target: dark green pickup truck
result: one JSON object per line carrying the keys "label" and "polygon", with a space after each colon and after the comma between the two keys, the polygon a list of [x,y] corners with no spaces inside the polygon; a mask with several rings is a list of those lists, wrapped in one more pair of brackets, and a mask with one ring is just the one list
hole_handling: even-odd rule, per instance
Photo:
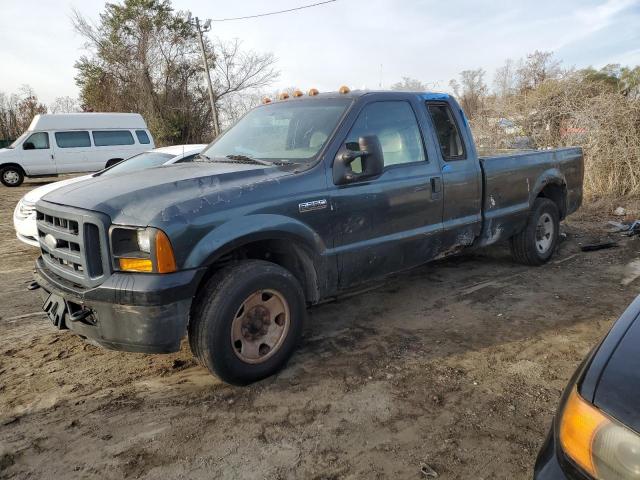
{"label": "dark green pickup truck", "polygon": [[583,160],[580,148],[524,152],[487,158],[479,158],[464,114],[454,99],[445,94],[354,91],[339,92],[307,95],[268,103],[254,109],[207,147],[195,162],[125,174],[93,178],[52,191],[36,204],[41,257],[37,260],[35,279],[46,297],[44,307],[53,324],[109,349],[152,353],[175,352],[186,335],[193,352],[214,374],[231,383],[244,384],[269,376],[285,365],[300,338],[307,307],[373,280],[453,253],[509,239],[516,260],[531,265],[543,264],[552,256],[558,238],[560,221],[578,208],[582,200]]}

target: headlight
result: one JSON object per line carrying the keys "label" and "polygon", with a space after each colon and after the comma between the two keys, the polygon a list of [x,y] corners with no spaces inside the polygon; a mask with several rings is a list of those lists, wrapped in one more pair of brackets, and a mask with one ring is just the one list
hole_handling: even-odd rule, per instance
{"label": "headlight", "polygon": [[167,236],[163,231],[153,228],[113,227],[111,231],[111,247],[115,270],[156,273],[171,273],[177,269],[172,246]]}
{"label": "headlight", "polygon": [[16,207],[15,211],[18,217],[23,219],[35,214],[35,203],[26,201],[23,196],[23,198],[21,198]]}
{"label": "headlight", "polygon": [[633,480],[640,479],[640,436],[636,433],[605,414],[597,408],[584,400],[574,388],[569,396],[565,405],[560,422],[560,443],[563,450],[568,456],[594,478],[612,480]]}

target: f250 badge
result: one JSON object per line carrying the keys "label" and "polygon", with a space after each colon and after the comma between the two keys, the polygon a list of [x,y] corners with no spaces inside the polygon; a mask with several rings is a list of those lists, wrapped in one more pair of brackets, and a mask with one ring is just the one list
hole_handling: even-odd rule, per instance
{"label": "f250 badge", "polygon": [[320,200],[315,200],[307,202],[299,203],[299,213],[303,213],[315,210],[319,210],[326,209],[328,205],[327,199],[318,199]]}

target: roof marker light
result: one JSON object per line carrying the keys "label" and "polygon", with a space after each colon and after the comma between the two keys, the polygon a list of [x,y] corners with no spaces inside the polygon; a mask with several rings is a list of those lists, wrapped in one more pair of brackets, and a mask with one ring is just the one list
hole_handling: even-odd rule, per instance
{"label": "roof marker light", "polygon": [[289,98],[289,94],[286,92],[282,92],[279,96],[279,100],[285,100]]}
{"label": "roof marker light", "polygon": [[311,96],[315,96],[319,94],[319,93],[318,89],[314,88],[312,88],[308,91],[308,95]]}
{"label": "roof marker light", "polygon": [[265,97],[262,99],[262,103],[265,104],[271,103],[272,101],[269,97]]}
{"label": "roof marker light", "polygon": [[293,92],[292,96],[297,98],[303,96],[304,94],[303,92],[297,89]]}
{"label": "roof marker light", "polygon": [[342,94],[346,94],[350,93],[350,90],[348,86],[347,86],[344,85],[339,88],[339,93]]}

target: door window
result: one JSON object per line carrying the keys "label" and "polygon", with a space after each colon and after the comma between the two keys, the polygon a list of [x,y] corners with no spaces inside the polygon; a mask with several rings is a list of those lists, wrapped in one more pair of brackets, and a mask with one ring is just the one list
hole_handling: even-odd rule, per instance
{"label": "door window", "polygon": [[428,109],[437,135],[438,141],[443,159],[448,161],[453,160],[461,160],[465,158],[464,144],[463,144],[457,124],[448,105],[440,104],[428,104]]}
{"label": "door window", "polygon": [[131,131],[123,130],[118,131],[114,130],[112,131],[93,131],[92,133],[95,146],[97,146],[133,145],[135,143]]}
{"label": "door window", "polygon": [[[364,107],[352,128],[347,138],[347,147],[359,151],[358,140],[361,136],[376,135],[380,142],[384,157],[384,166],[414,162],[425,161],[425,154],[421,136],[413,109],[407,101],[383,101],[372,103]],[[357,172],[362,170],[358,159],[352,163],[352,169]]]}
{"label": "door window", "polygon": [[136,135],[140,144],[150,144],[150,140],[148,135],[146,131],[142,130],[136,130]]}
{"label": "door window", "polygon": [[48,133],[44,132],[38,132],[31,135],[23,144],[23,149],[26,150],[49,149],[49,138]]}
{"label": "door window", "polygon": [[58,147],[63,148],[90,147],[91,143],[88,131],[70,131],[66,132],[55,132],[56,143]]}

